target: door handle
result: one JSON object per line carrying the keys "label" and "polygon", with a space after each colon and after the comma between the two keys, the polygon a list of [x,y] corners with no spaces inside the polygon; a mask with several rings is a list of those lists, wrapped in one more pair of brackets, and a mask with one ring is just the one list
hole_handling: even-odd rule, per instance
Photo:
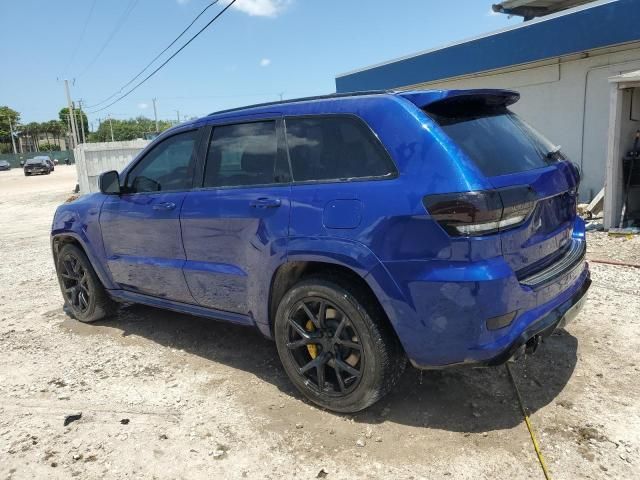
{"label": "door handle", "polygon": [[277,198],[269,198],[263,197],[258,199],[250,201],[250,206],[254,208],[259,208],[263,209],[270,208],[275,208],[281,206],[281,200]]}
{"label": "door handle", "polygon": [[176,208],[176,204],[172,202],[160,202],[162,203],[157,203],[152,206],[153,210],[160,211],[172,210]]}

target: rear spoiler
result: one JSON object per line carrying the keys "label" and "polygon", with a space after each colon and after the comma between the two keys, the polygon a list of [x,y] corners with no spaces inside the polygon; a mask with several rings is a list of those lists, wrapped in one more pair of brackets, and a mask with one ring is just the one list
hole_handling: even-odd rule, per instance
{"label": "rear spoiler", "polygon": [[473,89],[471,90],[429,90],[417,91],[395,92],[400,96],[408,100],[420,108],[430,110],[433,108],[471,103],[471,104],[497,107],[501,106],[505,107],[515,103],[520,99],[520,95],[517,91],[497,89]]}

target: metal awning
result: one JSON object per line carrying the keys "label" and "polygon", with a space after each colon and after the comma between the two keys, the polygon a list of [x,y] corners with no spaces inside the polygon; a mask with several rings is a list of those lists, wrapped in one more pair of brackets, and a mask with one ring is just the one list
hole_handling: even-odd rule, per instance
{"label": "metal awning", "polygon": [[493,11],[510,15],[522,16],[526,20],[546,15],[589,3],[594,0],[507,0],[492,6]]}

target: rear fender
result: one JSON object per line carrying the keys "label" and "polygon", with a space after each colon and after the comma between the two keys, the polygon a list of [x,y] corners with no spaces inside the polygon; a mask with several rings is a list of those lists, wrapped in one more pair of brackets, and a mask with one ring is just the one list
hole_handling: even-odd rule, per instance
{"label": "rear fender", "polygon": [[362,244],[351,240],[332,237],[307,237],[303,238],[290,238],[287,258],[289,262],[301,261],[320,262],[338,265],[349,269],[365,280],[377,298],[396,332],[398,319],[402,318],[403,305],[407,305],[407,301],[388,271],[372,251]]}

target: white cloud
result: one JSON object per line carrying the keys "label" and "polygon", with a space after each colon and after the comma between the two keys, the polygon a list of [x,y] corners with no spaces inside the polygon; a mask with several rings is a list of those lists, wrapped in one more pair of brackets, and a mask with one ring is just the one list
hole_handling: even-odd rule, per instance
{"label": "white cloud", "polygon": [[261,67],[267,67],[271,64],[271,60],[268,58],[263,58],[259,63]]}
{"label": "white cloud", "polygon": [[275,17],[283,11],[293,0],[238,0],[233,4],[233,8],[253,16]]}
{"label": "white cloud", "polygon": [[138,106],[138,108],[143,110],[148,108],[150,106],[146,103],[139,103]]}

